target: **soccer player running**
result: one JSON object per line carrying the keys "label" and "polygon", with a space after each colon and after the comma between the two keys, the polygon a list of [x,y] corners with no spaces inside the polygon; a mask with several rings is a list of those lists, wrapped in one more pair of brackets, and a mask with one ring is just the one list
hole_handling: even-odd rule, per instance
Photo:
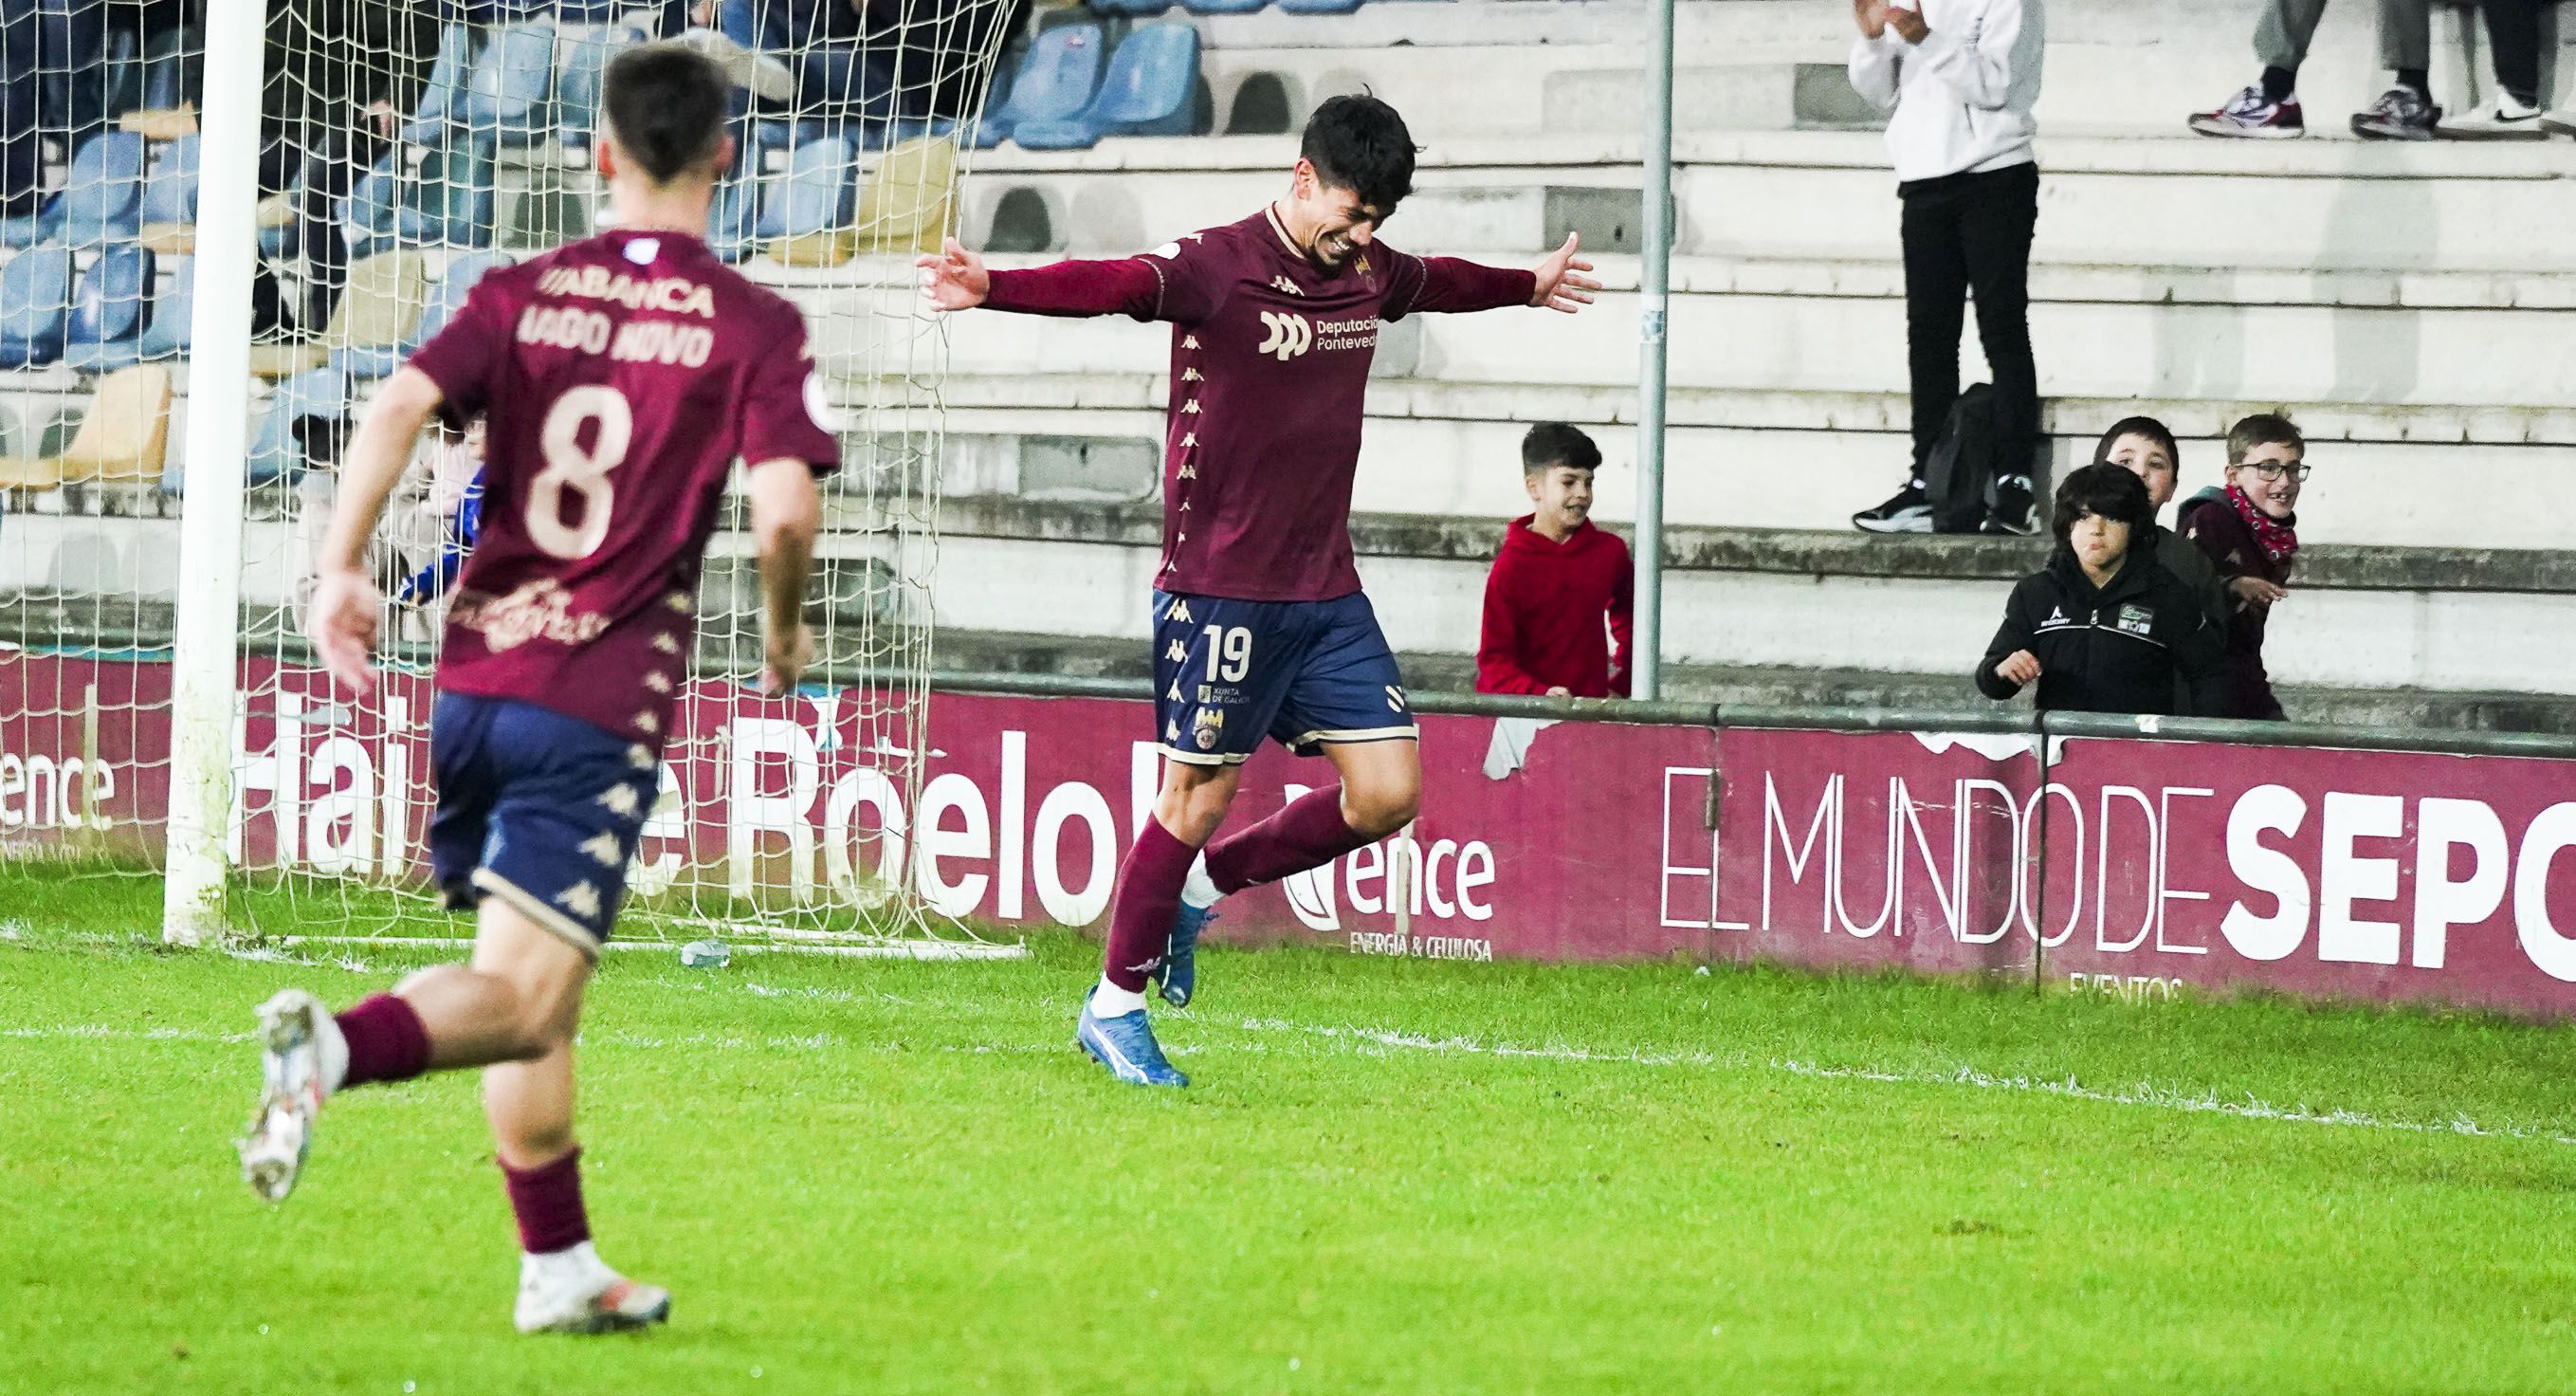
{"label": "soccer player running", "polygon": [[670,1296],[613,1272],[594,1251],[580,1193],[572,1047],[584,988],[623,899],[627,871],[658,789],[661,749],[688,665],[702,562],[733,461],[745,460],[765,611],[767,688],[788,691],[811,652],[801,613],[820,508],[814,476],[838,466],[797,310],[721,264],[703,242],[715,180],[731,158],[725,79],[704,56],[655,45],[620,54],[604,74],[605,147],[617,228],[481,279],[454,320],[386,383],[348,454],[309,629],[325,665],[344,688],[369,692],[382,601],[361,567],[362,552],[430,414],[489,414],[483,527],[448,619],[430,735],[439,800],[430,839],[434,875],[452,907],[478,909],[471,961],[424,971],[333,1016],[308,992],[283,990],[259,1009],[265,1095],[240,1150],[246,1180],[271,1201],[293,1189],[322,1100],[343,1088],[483,1067],[485,1104],[524,1251],[514,1320],[521,1331],[602,1331],[663,1321]]}
{"label": "soccer player running", "polygon": [[[1158,735],[1169,762],[1154,809],[1121,869],[1102,976],[1078,1015],[1077,1043],[1124,1083],[1186,1086],[1155,1042],[1143,993],[1152,979],[1175,1007],[1194,993],[1196,941],[1221,896],[1310,870],[1401,828],[1414,817],[1421,787],[1417,733],[1392,655],[1360,586],[1347,529],[1369,371],[1381,324],[1412,314],[1529,306],[1576,312],[1599,288],[1573,237],[1530,272],[1404,254],[1376,242],[1376,233],[1410,190],[1416,149],[1396,110],[1368,96],[1329,99],[1306,125],[1289,195],[1241,222],[1196,232],[1139,257],[996,271],[952,240],[943,255],[922,258],[924,298],[941,310],[989,309],[1058,316],[1124,315],[1174,324],[1164,490],[1164,542],[1152,602]],[[1305,795],[1263,821],[1216,840],[1248,758],[1266,736],[1332,761],[1341,784]]]}

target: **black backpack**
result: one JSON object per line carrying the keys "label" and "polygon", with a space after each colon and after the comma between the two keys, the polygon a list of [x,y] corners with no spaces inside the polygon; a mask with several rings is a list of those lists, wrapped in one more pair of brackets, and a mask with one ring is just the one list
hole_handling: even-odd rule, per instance
{"label": "black backpack", "polygon": [[1932,511],[1934,533],[1968,533],[1980,530],[1994,502],[1994,485],[2000,474],[1995,394],[1989,384],[1971,385],[1956,398],[1925,469],[1925,488]]}

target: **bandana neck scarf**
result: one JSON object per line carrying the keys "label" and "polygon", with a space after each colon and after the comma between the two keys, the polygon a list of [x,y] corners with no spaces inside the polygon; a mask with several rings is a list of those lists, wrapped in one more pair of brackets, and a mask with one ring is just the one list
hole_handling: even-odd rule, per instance
{"label": "bandana neck scarf", "polygon": [[2239,485],[2229,484],[2226,496],[2236,512],[2252,531],[2267,557],[2274,563],[2286,565],[2298,549],[2294,514],[2290,520],[2277,520],[2262,510]]}

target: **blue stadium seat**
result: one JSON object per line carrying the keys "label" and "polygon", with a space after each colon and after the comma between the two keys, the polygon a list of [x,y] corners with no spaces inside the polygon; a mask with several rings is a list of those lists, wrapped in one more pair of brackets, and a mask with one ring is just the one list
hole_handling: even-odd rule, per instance
{"label": "blue stadium seat", "polygon": [[541,143],[553,128],[548,112],[555,74],[555,33],[552,24],[513,24],[492,35],[469,80],[464,121],[480,142],[496,139],[503,147],[515,149]]}
{"label": "blue stadium seat", "polygon": [[1184,7],[1191,13],[1207,15],[1251,13],[1263,9],[1269,0],[1183,0]]}
{"label": "blue stadium seat", "polygon": [[1097,13],[1125,17],[1148,17],[1162,14],[1172,7],[1173,0],[1091,0],[1089,7]]}
{"label": "blue stadium seat", "polygon": [[426,145],[465,110],[471,61],[472,33],[465,25],[451,23],[442,30],[441,46],[419,104],[411,120],[397,137],[403,144]]}
{"label": "blue stadium seat", "polygon": [[73,254],[67,247],[45,246],[23,251],[0,270],[0,368],[21,368],[51,363],[63,353],[74,282]]}
{"label": "blue stadium seat", "polygon": [[1099,84],[1107,45],[1100,27],[1089,24],[1062,24],[1037,35],[1012,82],[1006,100],[986,115],[979,132],[978,147],[992,149],[1026,123],[1066,121],[1078,116],[1090,104]]}
{"label": "blue stadium seat", "polygon": [[194,257],[172,258],[170,286],[157,299],[138,346],[140,359],[151,360],[178,356],[187,352],[192,332]]}
{"label": "blue stadium seat", "polygon": [[1282,12],[1305,14],[1340,14],[1354,12],[1359,6],[1362,0],[1276,0]]}
{"label": "blue stadium seat", "polygon": [[146,153],[144,137],[130,132],[108,131],[94,137],[82,147],[71,163],[64,188],[35,217],[0,220],[0,245],[23,248],[50,241],[85,249],[136,236]]}
{"label": "blue stadium seat", "polygon": [[155,284],[154,254],[139,246],[123,245],[103,250],[82,279],[70,314],[63,360],[68,366],[85,373],[107,373],[141,361],[140,340],[150,314],[151,294]]}
{"label": "blue stadium seat", "polygon": [[167,143],[159,160],[146,178],[141,195],[139,222],[144,230],[181,230],[192,242],[200,179],[200,136],[189,135]]}
{"label": "blue stadium seat", "polygon": [[267,418],[249,453],[246,478],[253,485],[302,472],[306,461],[293,432],[294,419],[305,416],[337,417],[348,413],[350,405],[349,381],[338,370],[326,367],[299,374],[280,383],[270,398]]}
{"label": "blue stadium seat", "polygon": [[847,137],[829,137],[800,144],[791,154],[788,173],[769,189],[755,231],[760,239],[784,238],[824,232],[847,225],[850,217],[856,160],[854,145]]}
{"label": "blue stadium seat", "polygon": [[1188,135],[1194,121],[1200,83],[1198,30],[1183,22],[1139,26],[1118,48],[1091,104],[1073,118],[1022,123],[1014,127],[1013,139],[1028,149],[1086,149],[1106,135]]}
{"label": "blue stadium seat", "polygon": [[433,285],[424,301],[421,314],[411,334],[399,345],[364,346],[341,349],[333,354],[328,365],[352,381],[370,381],[390,375],[415,350],[440,331],[462,305],[475,283],[492,267],[509,264],[512,259],[504,252],[486,251],[461,256],[450,262],[442,279]]}

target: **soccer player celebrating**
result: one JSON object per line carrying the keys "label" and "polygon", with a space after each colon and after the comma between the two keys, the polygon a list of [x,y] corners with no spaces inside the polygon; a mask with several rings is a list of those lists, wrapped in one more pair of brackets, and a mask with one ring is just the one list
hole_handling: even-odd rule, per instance
{"label": "soccer player celebrating", "polygon": [[[1164,541],[1153,600],[1158,735],[1169,761],[1154,810],[1121,868],[1102,978],[1078,1014],[1077,1043],[1125,1083],[1185,1086],[1151,1033],[1143,990],[1152,979],[1175,1007],[1194,992],[1194,945],[1220,896],[1314,868],[1400,828],[1413,818],[1420,792],[1419,750],[1396,664],[1360,586],[1347,528],[1369,370],[1381,324],[1415,313],[1529,306],[1576,312],[1599,288],[1573,237],[1530,272],[1406,255],[1374,240],[1410,188],[1416,150],[1399,114],[1371,96],[1329,99],[1306,125],[1289,195],[1241,222],[1193,233],[1140,257],[995,272],[956,242],[922,261],[925,299],[942,310],[991,309],[1057,316],[1125,315],[1174,324],[1164,490]],[[1216,841],[1246,760],[1266,736],[1333,761],[1341,784],[1303,796],[1269,818]]]}
{"label": "soccer player celebrating", "polygon": [[663,1321],[669,1294],[622,1278],[594,1253],[580,1193],[572,1047],[584,987],[617,913],[644,821],[657,797],[660,751],[687,667],[702,562],[732,462],[746,460],[767,626],[765,686],[787,692],[810,655],[801,609],[820,510],[814,475],[838,466],[797,310],[724,266],[703,243],[715,180],[731,158],[725,79],[707,58],[674,46],[644,46],[618,56],[604,74],[606,160],[617,228],[481,279],[457,317],[386,383],[348,454],[309,631],[326,667],[344,688],[369,692],[382,601],[360,565],[363,550],[431,412],[489,417],[482,529],[448,618],[430,737],[439,799],[430,841],[434,874],[452,906],[479,908],[471,962],[427,970],[334,1016],[306,991],[286,989],[259,1008],[265,1094],[240,1151],[246,1178],[264,1198],[282,1200],[294,1186],[322,1100],[345,1088],[477,1066],[524,1252],[514,1321],[520,1330],[597,1332]]}

